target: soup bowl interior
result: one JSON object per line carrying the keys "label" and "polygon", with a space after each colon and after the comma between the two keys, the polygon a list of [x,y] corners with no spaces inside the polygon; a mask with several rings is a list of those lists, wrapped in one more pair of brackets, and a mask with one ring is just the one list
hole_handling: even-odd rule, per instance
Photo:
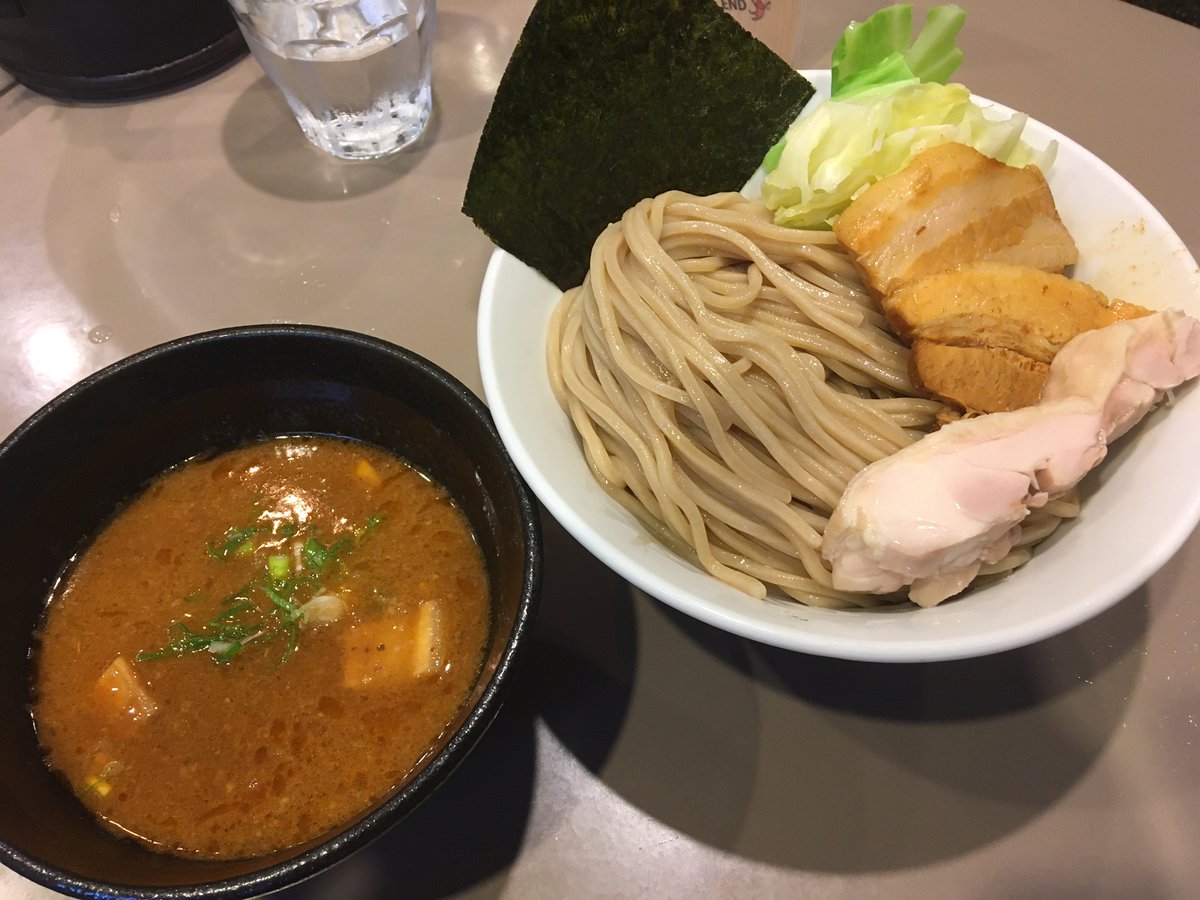
{"label": "soup bowl interior", "polygon": [[[125,359],[78,384],[37,412],[0,446],[0,542],[8,557],[0,651],[0,860],[35,881],[71,894],[119,892],[128,896],[247,896],[281,887],[319,871],[368,842],[422,801],[468,751],[500,706],[504,684],[534,613],[540,570],[540,538],[535,505],[500,444],[486,409],[466,388],[431,363],[394,345],[358,334],[308,326],[255,326],[190,336]],[[264,857],[236,860],[184,859],[152,851],[101,827],[62,781],[46,767],[30,715],[32,643],[50,591],[67,563],[125,503],[162,472],[191,458],[285,435],[330,435],[366,441],[395,453],[448,489],[472,525],[485,561],[493,603],[490,644],[472,693],[423,766],[359,819],[311,841]]]}

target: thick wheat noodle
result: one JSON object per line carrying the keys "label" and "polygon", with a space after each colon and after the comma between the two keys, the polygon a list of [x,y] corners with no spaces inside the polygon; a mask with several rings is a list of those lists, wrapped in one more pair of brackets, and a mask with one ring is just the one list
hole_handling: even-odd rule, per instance
{"label": "thick wheat noodle", "polygon": [[[931,427],[941,405],[915,396],[908,373],[909,351],[888,331],[881,313],[857,280],[852,263],[829,232],[807,232],[774,226],[766,210],[735,193],[700,197],[674,192],[641,202],[596,240],[585,284],[565,293],[549,322],[548,359],[552,389],[579,433],[586,460],[601,485],[663,541],[716,577],[756,597],[773,589],[811,605],[873,606],[891,599],[835,591],[820,551],[823,530],[848,481],[863,467],[906,446]],[[1064,498],[1031,515],[1018,547],[984,574],[1001,573],[1026,561],[1030,547],[1078,508],[1073,498]]]}
{"label": "thick wheat noodle", "polygon": [[[658,355],[687,391],[690,406],[700,415],[709,434],[721,441],[725,440],[725,426],[721,424],[695,370],[701,369],[708,382],[722,397],[741,397],[742,403],[738,424],[753,433],[779,456],[787,456],[779,441],[762,420],[762,408],[749,393],[740,388],[741,376],[730,370],[730,362],[721,355],[699,334],[694,321],[689,320],[668,302],[660,302],[658,298],[643,296],[648,302],[634,306],[638,313],[653,309],[665,317],[657,322],[670,321],[677,333],[687,338],[676,343],[662,342],[663,334],[645,335],[645,340],[661,344]],[[804,484],[810,483],[810,476],[801,461],[789,458],[785,464],[792,477]],[[735,457],[726,454],[722,456],[736,473],[744,475]],[[618,304],[628,298],[612,297]],[[658,392],[670,396],[663,386]],[[735,412],[739,412],[737,405],[731,405]]]}
{"label": "thick wheat noodle", "polygon": [[818,356],[828,365],[836,362],[844,372],[857,373],[863,387],[883,383],[897,391],[911,394],[914,390],[907,371],[897,371],[894,365],[903,363],[902,358],[878,360],[840,341],[833,339],[822,329],[795,321],[768,309],[756,308],[743,314],[743,321],[758,329],[769,330],[794,347]]}

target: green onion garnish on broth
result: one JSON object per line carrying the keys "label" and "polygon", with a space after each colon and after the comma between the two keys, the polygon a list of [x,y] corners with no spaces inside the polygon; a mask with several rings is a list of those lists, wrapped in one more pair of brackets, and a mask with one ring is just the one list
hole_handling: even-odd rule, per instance
{"label": "green onion garnish on broth", "polygon": [[174,622],[167,630],[172,637],[168,643],[160,649],[152,651],[141,651],[134,658],[138,661],[147,661],[165,658],[176,658],[206,649],[217,638],[209,633],[207,628],[201,631],[195,631],[183,622]]}
{"label": "green onion garnish on broth", "polygon": [[298,647],[299,635],[299,629],[295,620],[285,623],[284,630],[287,636],[287,646],[282,656],[279,661],[280,666],[288,660]]}
{"label": "green onion garnish on broth", "polygon": [[[294,570],[292,553],[270,553],[248,582],[222,600],[219,608],[200,629],[179,620],[168,627],[168,640],[162,647],[137,653],[135,659],[142,662],[186,656],[206,651],[217,665],[226,665],[252,647],[265,646],[280,637],[285,645],[276,664],[284,664],[299,649],[300,629],[307,623],[305,604],[321,596],[323,602],[336,599],[336,594],[329,594],[321,582],[323,576],[334,573],[357,544],[383,522],[384,515],[371,515],[363,525],[327,545],[312,533],[305,538]],[[254,553],[254,535],[263,529],[249,526],[229,528],[218,543],[208,542],[205,549],[210,557],[225,564]],[[299,529],[292,523],[283,523],[272,536],[295,537]],[[339,606],[333,617],[326,615],[313,620],[322,625],[340,616],[342,600],[324,607]],[[193,606],[205,597],[199,589],[184,597]]]}
{"label": "green onion garnish on broth", "polygon": [[367,535],[375,531],[382,524],[386,517],[384,514],[375,514],[368,517],[366,524],[355,530],[355,536],[356,540],[360,540]]}
{"label": "green onion garnish on broth", "polygon": [[272,580],[277,581],[284,581],[288,577],[291,567],[291,563],[290,558],[286,555],[272,555],[268,557],[267,564],[268,572]]}
{"label": "green onion garnish on broth", "polygon": [[214,617],[213,622],[225,621],[236,617],[245,612],[254,611],[256,608],[254,604],[248,601],[242,601],[220,612]]}
{"label": "green onion garnish on broth", "polygon": [[353,546],[353,541],[348,537],[344,537],[327,546],[315,537],[311,536],[305,541],[302,558],[305,566],[319,573],[323,574],[338,561],[339,556]]}
{"label": "green onion garnish on broth", "polygon": [[99,774],[89,778],[84,787],[84,792],[94,791],[102,796],[106,796],[111,788],[110,782],[116,775],[120,773],[123,767],[121,763],[116,761],[110,761],[103,768]]}
{"label": "green onion garnish on broth", "polygon": [[322,572],[328,560],[328,552],[326,546],[314,537],[309,537],[304,545],[302,558],[305,567]]}
{"label": "green onion garnish on broth", "polygon": [[203,628],[195,629],[182,622],[174,622],[168,629],[171,638],[165,646],[156,650],[139,652],[135,659],[140,662],[169,658],[177,658],[199,652],[209,652],[217,665],[227,664],[251,643],[266,643],[279,633],[283,624],[272,606],[265,615],[258,605],[247,599],[235,603],[220,611]]}
{"label": "green onion garnish on broth", "polygon": [[300,618],[300,609],[290,598],[266,583],[256,585],[267,597],[278,611],[282,613],[286,622],[293,622]]}
{"label": "green onion garnish on broth", "polygon": [[232,528],[227,531],[218,545],[211,543],[206,544],[206,551],[211,558],[224,561],[233,555],[247,555],[253,551],[253,544],[251,539],[257,531],[257,526],[248,526],[240,528]]}

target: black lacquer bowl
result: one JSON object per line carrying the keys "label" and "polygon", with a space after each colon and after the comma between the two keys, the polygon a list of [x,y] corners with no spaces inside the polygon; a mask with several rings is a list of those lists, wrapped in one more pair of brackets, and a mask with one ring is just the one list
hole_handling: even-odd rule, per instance
{"label": "black lacquer bowl", "polygon": [[[480,400],[440,368],[409,351],[372,337],[328,328],[283,325],[241,327],[180,338],[113,364],[71,388],[30,417],[0,447],[0,545],[6,553],[0,636],[0,861],[36,882],[73,896],[245,897],[297,883],[361,848],[411,811],[445,779],[497,714],[509,675],[530,631],[540,581],[541,547],[536,505],[513,467]],[[365,440],[392,451],[445,486],[468,516],[483,551],[492,590],[493,620],[490,646],[473,692],[446,737],[419,771],[359,819],[301,846],[256,859],[212,861],[171,857],[117,837],[101,826],[43,761],[29,711],[32,640],[49,592],[68,560],[104,525],[118,507],[160,473],[190,458],[270,436],[322,434]]]}

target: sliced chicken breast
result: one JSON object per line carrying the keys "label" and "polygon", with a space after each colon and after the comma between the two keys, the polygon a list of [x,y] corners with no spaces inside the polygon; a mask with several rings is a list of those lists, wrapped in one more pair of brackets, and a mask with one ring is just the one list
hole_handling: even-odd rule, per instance
{"label": "sliced chicken breast", "polygon": [[932,606],[966,588],[984,563],[1000,561],[1020,537],[1020,524],[1030,510],[1067,491],[1104,458],[1108,442],[1126,432],[1160,400],[1164,392],[1200,374],[1200,321],[1176,312],[1162,312],[1083,333],[1069,342],[1054,360],[1039,405],[953,422],[904,450],[864,468],[850,483],[825,530],[822,554],[831,565],[835,588],[886,594],[909,587],[909,597],[921,606]]}

